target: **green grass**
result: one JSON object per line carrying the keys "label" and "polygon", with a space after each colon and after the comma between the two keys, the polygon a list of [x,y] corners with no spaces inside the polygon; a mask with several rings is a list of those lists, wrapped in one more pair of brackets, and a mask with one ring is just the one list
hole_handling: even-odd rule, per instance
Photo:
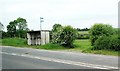
{"label": "green grass", "polygon": [[87,31],[79,31],[79,34],[89,34],[89,32]]}
{"label": "green grass", "polygon": [[79,52],[88,53],[98,54],[109,55],[118,56],[119,55],[120,57],[120,54],[117,53],[120,53],[120,51],[108,50],[94,50],[90,49],[94,47],[90,45],[92,44],[91,43],[89,39],[86,40],[75,40],[75,43],[74,41],[75,48],[73,49],[69,49],[69,51],[75,51]]}
{"label": "green grass", "polygon": [[33,48],[41,49],[52,50],[62,50],[66,49],[66,48],[57,44],[47,43],[49,44],[38,46],[33,46]]}
{"label": "green grass", "polygon": [[28,42],[24,39],[18,38],[5,38],[7,39],[2,39],[2,45],[11,46],[17,46],[22,47],[23,46],[27,46],[26,42],[27,43]]}
{"label": "green grass", "polygon": [[[75,40],[74,43],[74,47],[76,48],[70,48],[72,49],[66,48],[57,44],[47,43],[49,44],[38,46],[40,45],[34,46],[27,45],[27,41],[25,39],[13,38],[5,38],[7,39],[2,39],[2,45],[8,46],[23,47],[32,48],[39,49],[54,50],[58,50],[73,51],[78,52],[89,53],[98,54],[109,55],[118,56],[118,52],[120,52],[120,51],[106,50],[92,50],[90,49],[94,46],[91,46],[91,44],[89,40],[90,39],[86,39],[82,40],[81,39],[79,40]],[[1,39],[0,41],[1,43]],[[120,57],[120,54],[119,55]]]}
{"label": "green grass", "polygon": [[62,50],[67,48],[64,48],[64,47],[57,44],[55,44],[49,43],[45,45],[40,45],[42,46],[38,45],[34,46],[27,45],[27,40],[19,38],[7,38],[0,40],[2,41],[2,45],[6,46],[10,46],[21,47],[33,48],[37,49],[41,49],[54,50]]}
{"label": "green grass", "polygon": [[0,39],[0,45],[2,45],[2,39]]}

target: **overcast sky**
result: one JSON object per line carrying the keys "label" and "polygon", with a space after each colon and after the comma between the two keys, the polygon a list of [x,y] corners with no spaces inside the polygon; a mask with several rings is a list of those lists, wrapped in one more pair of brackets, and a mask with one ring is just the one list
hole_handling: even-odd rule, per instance
{"label": "overcast sky", "polygon": [[21,17],[27,20],[28,28],[34,30],[39,30],[40,28],[40,17],[44,17],[44,22],[42,24],[42,29],[45,30],[50,30],[55,23],[58,23],[64,25],[62,26],[69,25],[70,25],[74,27],[75,28],[88,28],[92,26],[93,24],[98,23],[104,23],[112,25],[114,27],[118,27],[118,1],[120,1],[120,0],[0,0],[0,6],[2,10],[0,10],[0,21],[4,24],[5,28],[5,32],[6,31],[6,27],[9,23],[9,22],[14,20],[18,18],[19,17]]}

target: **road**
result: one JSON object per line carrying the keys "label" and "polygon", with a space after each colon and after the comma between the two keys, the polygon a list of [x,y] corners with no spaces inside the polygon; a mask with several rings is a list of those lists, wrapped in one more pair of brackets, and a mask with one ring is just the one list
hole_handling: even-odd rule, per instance
{"label": "road", "polygon": [[1,46],[2,50],[0,53],[1,55],[2,53],[2,69],[105,69],[109,70],[114,69],[118,69],[118,57],[116,56],[97,55],[93,54],[89,54],[73,52],[61,51],[44,50],[40,49],[24,48],[13,47],[7,46]]}

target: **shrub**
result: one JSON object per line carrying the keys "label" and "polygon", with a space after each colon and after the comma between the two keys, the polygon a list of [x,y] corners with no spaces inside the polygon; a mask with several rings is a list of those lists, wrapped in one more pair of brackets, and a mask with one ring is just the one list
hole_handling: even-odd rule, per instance
{"label": "shrub", "polygon": [[[70,26],[66,26],[64,27],[57,24],[56,23],[53,27],[52,32],[52,42],[55,43],[68,47],[73,47],[73,42],[75,39],[77,34],[77,30],[76,30]],[[57,27],[54,26],[56,25]],[[58,25],[59,26],[57,26],[57,25]]]}
{"label": "shrub", "polygon": [[90,36],[91,43],[93,46],[95,42],[99,37],[104,36],[109,36],[113,34],[114,32],[112,26],[110,25],[99,23],[97,24],[96,24],[91,27],[89,32]]}
{"label": "shrub", "polygon": [[73,47],[73,41],[75,40],[77,33],[77,31],[70,26],[65,26],[65,28],[64,26],[61,34],[60,35],[60,39],[59,37],[60,41],[60,45],[61,43],[64,47],[65,46]]}
{"label": "shrub", "polygon": [[54,24],[53,27],[52,32],[58,32],[56,31],[61,30],[59,29],[63,26],[59,24]]}
{"label": "shrub", "polygon": [[110,43],[110,49],[119,50],[120,50],[120,37],[119,39],[118,35],[115,35],[110,37],[111,38]]}
{"label": "shrub", "polygon": [[60,36],[61,32],[62,34],[63,27],[59,24],[55,24],[54,26],[53,24],[53,28],[51,34],[52,39],[51,37],[52,41],[51,39],[52,43],[60,43],[60,38],[59,40]]}
{"label": "shrub", "polygon": [[101,36],[103,37],[99,37],[95,42],[94,45],[94,49],[98,49],[99,50],[103,49],[107,49],[111,46],[109,45],[110,43],[109,44],[110,38],[105,36]]}
{"label": "shrub", "polygon": [[92,49],[98,49],[99,50],[103,49],[114,50],[118,50],[116,51],[120,50],[120,38],[119,40],[118,35],[114,35],[110,36],[103,36],[97,39],[94,44],[94,48]]}

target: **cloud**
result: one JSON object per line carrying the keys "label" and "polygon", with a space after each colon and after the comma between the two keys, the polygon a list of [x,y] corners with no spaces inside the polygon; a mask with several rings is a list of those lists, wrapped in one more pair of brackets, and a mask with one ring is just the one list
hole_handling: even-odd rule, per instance
{"label": "cloud", "polygon": [[74,27],[78,27],[83,28],[88,26],[89,27],[95,23],[98,22],[107,23],[111,24],[115,27],[117,27],[118,22],[117,24],[118,6],[118,1],[120,0],[1,0],[2,5],[1,3],[0,5],[2,10],[2,12],[0,12],[2,15],[1,20],[4,25],[7,26],[8,23],[13,20],[19,17],[21,17],[25,18],[28,22],[28,27],[35,30],[39,29],[39,17],[41,16],[45,18],[44,21],[46,22],[44,22],[42,27],[45,29],[51,29],[53,24],[58,23],[62,24],[63,25],[72,25]]}

